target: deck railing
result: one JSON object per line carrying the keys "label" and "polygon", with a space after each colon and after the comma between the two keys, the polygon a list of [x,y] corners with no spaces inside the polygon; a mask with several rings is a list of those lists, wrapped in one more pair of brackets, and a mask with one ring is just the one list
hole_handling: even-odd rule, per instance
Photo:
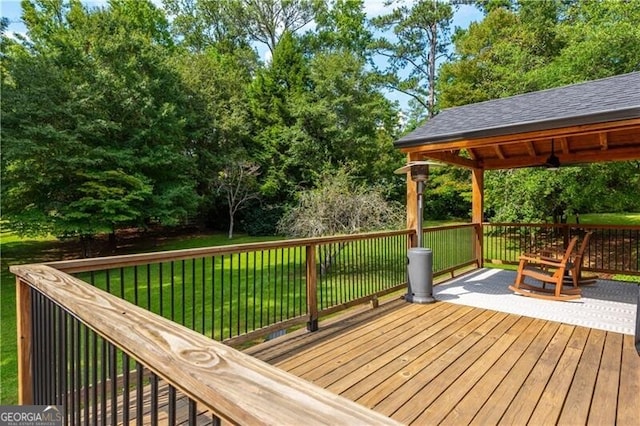
{"label": "deck railing", "polygon": [[63,407],[64,424],[184,424],[300,424],[396,424],[387,418],[189,329],[107,293],[65,273],[44,265],[24,265],[10,268],[17,277],[18,292],[19,362],[20,404],[54,405]]}
{"label": "deck railing", "polygon": [[536,252],[547,247],[565,248],[570,239],[575,236],[582,237],[587,231],[593,231],[584,258],[583,270],[598,272],[617,274],[640,275],[640,226],[588,225],[564,224],[525,224],[503,223],[484,223],[484,245],[483,256],[485,261],[496,263],[517,263],[520,255],[525,252]]}
{"label": "deck railing", "polygon": [[[71,274],[96,287],[214,339],[234,345],[305,323],[310,330],[314,330],[320,317],[369,301],[376,303],[378,297],[404,288],[406,281],[406,251],[415,233],[412,229],[343,236],[270,242],[58,262],[50,263],[52,267]],[[435,255],[434,274],[443,273],[477,261],[472,245],[476,230],[473,224],[425,229],[425,240],[435,247],[456,247]]]}
{"label": "deck railing", "polygon": [[[314,411],[298,399],[305,393],[324,402],[315,408],[334,413],[342,422],[365,415],[345,405],[346,415],[316,388],[311,389],[219,343],[239,344],[267,334],[305,323],[313,331],[320,317],[406,288],[406,251],[415,239],[414,230],[206,248],[18,266],[10,268],[18,278],[19,376],[21,402],[64,406],[68,424],[125,423],[134,418],[138,424],[153,422],[163,416],[170,424],[184,417],[184,421],[279,423]],[[487,261],[516,262],[520,253],[563,243],[588,229],[595,231],[587,253],[589,270],[635,274],[639,272],[640,227],[498,224],[469,224],[424,229],[424,242],[434,253],[434,276],[482,262],[481,253]],[[246,389],[256,390],[247,398]]]}

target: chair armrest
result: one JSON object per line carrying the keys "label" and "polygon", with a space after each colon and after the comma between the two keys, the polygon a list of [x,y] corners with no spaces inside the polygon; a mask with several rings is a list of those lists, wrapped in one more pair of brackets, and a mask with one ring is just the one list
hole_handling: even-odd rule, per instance
{"label": "chair armrest", "polygon": [[558,268],[562,268],[566,267],[566,263],[557,260],[553,260],[545,259],[538,257],[529,257],[524,255],[520,257],[520,261],[522,262],[538,264],[555,267]]}

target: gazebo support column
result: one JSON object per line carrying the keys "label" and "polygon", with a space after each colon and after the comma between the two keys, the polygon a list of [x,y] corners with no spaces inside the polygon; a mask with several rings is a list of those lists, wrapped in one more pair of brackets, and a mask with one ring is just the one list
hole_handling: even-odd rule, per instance
{"label": "gazebo support column", "polygon": [[484,169],[474,168],[472,171],[472,221],[476,226],[477,235],[475,245],[478,267],[483,267],[483,209],[484,187]]}
{"label": "gazebo support column", "polygon": [[[416,185],[411,178],[410,173],[407,173],[406,180],[406,213],[407,221],[406,223],[407,229],[416,229],[417,221],[417,196]],[[415,153],[409,153],[407,156],[407,162],[422,160],[422,156]],[[410,245],[412,247],[417,247],[417,235],[412,237]]]}

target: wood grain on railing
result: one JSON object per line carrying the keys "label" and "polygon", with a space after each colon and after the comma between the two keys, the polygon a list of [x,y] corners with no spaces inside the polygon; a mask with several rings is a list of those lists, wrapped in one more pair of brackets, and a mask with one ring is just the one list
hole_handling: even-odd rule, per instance
{"label": "wood grain on railing", "polygon": [[18,402],[22,405],[29,405],[33,403],[32,360],[32,318],[31,287],[19,278],[16,278],[16,300],[17,316],[18,350]]}
{"label": "wood grain on railing", "polygon": [[249,356],[98,289],[78,279],[46,265],[11,266],[11,272],[76,317],[101,336],[111,342],[192,399],[224,420],[239,424],[398,424],[390,419]]}

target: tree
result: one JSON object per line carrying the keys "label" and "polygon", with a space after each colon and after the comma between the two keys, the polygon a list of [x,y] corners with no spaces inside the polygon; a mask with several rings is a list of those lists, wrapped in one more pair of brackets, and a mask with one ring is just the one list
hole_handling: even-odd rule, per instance
{"label": "tree", "polygon": [[228,208],[229,218],[229,226],[228,235],[229,239],[233,239],[234,221],[236,213],[243,208],[252,200],[259,198],[258,186],[256,178],[259,174],[259,166],[245,160],[237,160],[219,172],[216,181],[217,191],[224,196]]}
{"label": "tree", "polygon": [[[450,4],[434,0],[420,0],[409,6],[402,0],[395,2],[400,5],[390,13],[372,19],[373,26],[379,30],[386,31],[392,30],[394,38],[381,37],[373,42],[372,47],[375,54],[381,55],[388,59],[388,67],[381,71],[373,61],[372,64],[388,87],[406,94],[420,103],[427,109],[429,118],[436,114],[435,99],[436,71],[439,59],[446,57],[449,43],[450,27],[453,16],[453,10]],[[402,70],[409,68],[407,77],[403,77]],[[389,1],[389,5],[394,3]]]}
{"label": "tree", "polygon": [[[636,24],[640,16],[640,8],[637,2],[624,2],[572,1],[568,2],[524,0],[507,2],[490,0],[481,2],[486,6],[486,17],[482,22],[471,24],[468,30],[457,32],[454,38],[455,48],[454,60],[441,66],[438,84],[439,95],[438,102],[441,108],[461,105],[579,82],[637,70],[639,62],[640,33]],[[563,167],[557,175],[538,169],[488,172],[485,182],[488,210],[502,221],[519,220],[542,221],[552,218],[557,221],[574,212],[605,211],[616,206],[624,209],[632,206],[627,202],[637,191],[636,184],[618,185],[619,179],[613,177],[628,176],[627,182],[637,182],[626,170],[635,168],[618,163],[575,168]],[[605,180],[603,176],[610,176],[612,180]]]}
{"label": "tree", "polygon": [[265,44],[273,56],[282,36],[288,33],[294,34],[314,19],[315,11],[322,5],[322,0],[233,0],[233,16],[238,26],[246,29],[249,38],[254,41]]}
{"label": "tree", "polygon": [[444,108],[489,100],[548,88],[541,80],[540,70],[552,62],[564,45],[562,38],[558,35],[557,26],[564,10],[561,2],[551,1],[519,1],[519,8],[496,7],[491,9],[483,21],[471,24],[467,30],[457,32],[454,38],[454,60],[442,65],[438,83],[438,103],[440,108]]}
{"label": "tree", "polygon": [[304,36],[303,40],[309,51],[313,53],[349,52],[361,58],[365,58],[368,53],[369,46],[373,38],[371,31],[367,27],[367,21],[363,0],[334,0],[322,4],[317,8],[315,16],[315,31],[308,31]]}
{"label": "tree", "polygon": [[220,51],[229,52],[248,45],[248,37],[245,29],[237,25],[232,14],[232,1],[228,0],[163,0],[163,5],[168,14],[172,17],[172,31],[182,45],[196,52],[202,52],[208,48],[214,46]]}
{"label": "tree", "polygon": [[380,188],[367,183],[355,184],[353,179],[343,167],[340,171],[323,174],[319,179],[316,188],[301,192],[298,197],[298,204],[283,217],[279,225],[280,231],[288,236],[299,237],[314,237],[331,235],[348,234],[392,228],[400,226],[404,218],[403,211],[397,206],[386,201]]}
{"label": "tree", "polygon": [[77,236],[86,241],[99,232],[112,232],[123,226],[144,226],[152,220],[174,225],[195,207],[197,200],[193,187],[192,166],[186,154],[182,113],[185,101],[178,76],[166,63],[172,44],[163,15],[150,2],[111,0],[108,8],[88,10],[78,0],[67,3],[60,1],[23,1],[23,17],[28,30],[28,38],[12,46],[5,56],[3,77],[2,127],[3,151],[2,176],[3,218],[8,219],[10,226],[21,233],[41,234],[49,232],[59,236]]}

